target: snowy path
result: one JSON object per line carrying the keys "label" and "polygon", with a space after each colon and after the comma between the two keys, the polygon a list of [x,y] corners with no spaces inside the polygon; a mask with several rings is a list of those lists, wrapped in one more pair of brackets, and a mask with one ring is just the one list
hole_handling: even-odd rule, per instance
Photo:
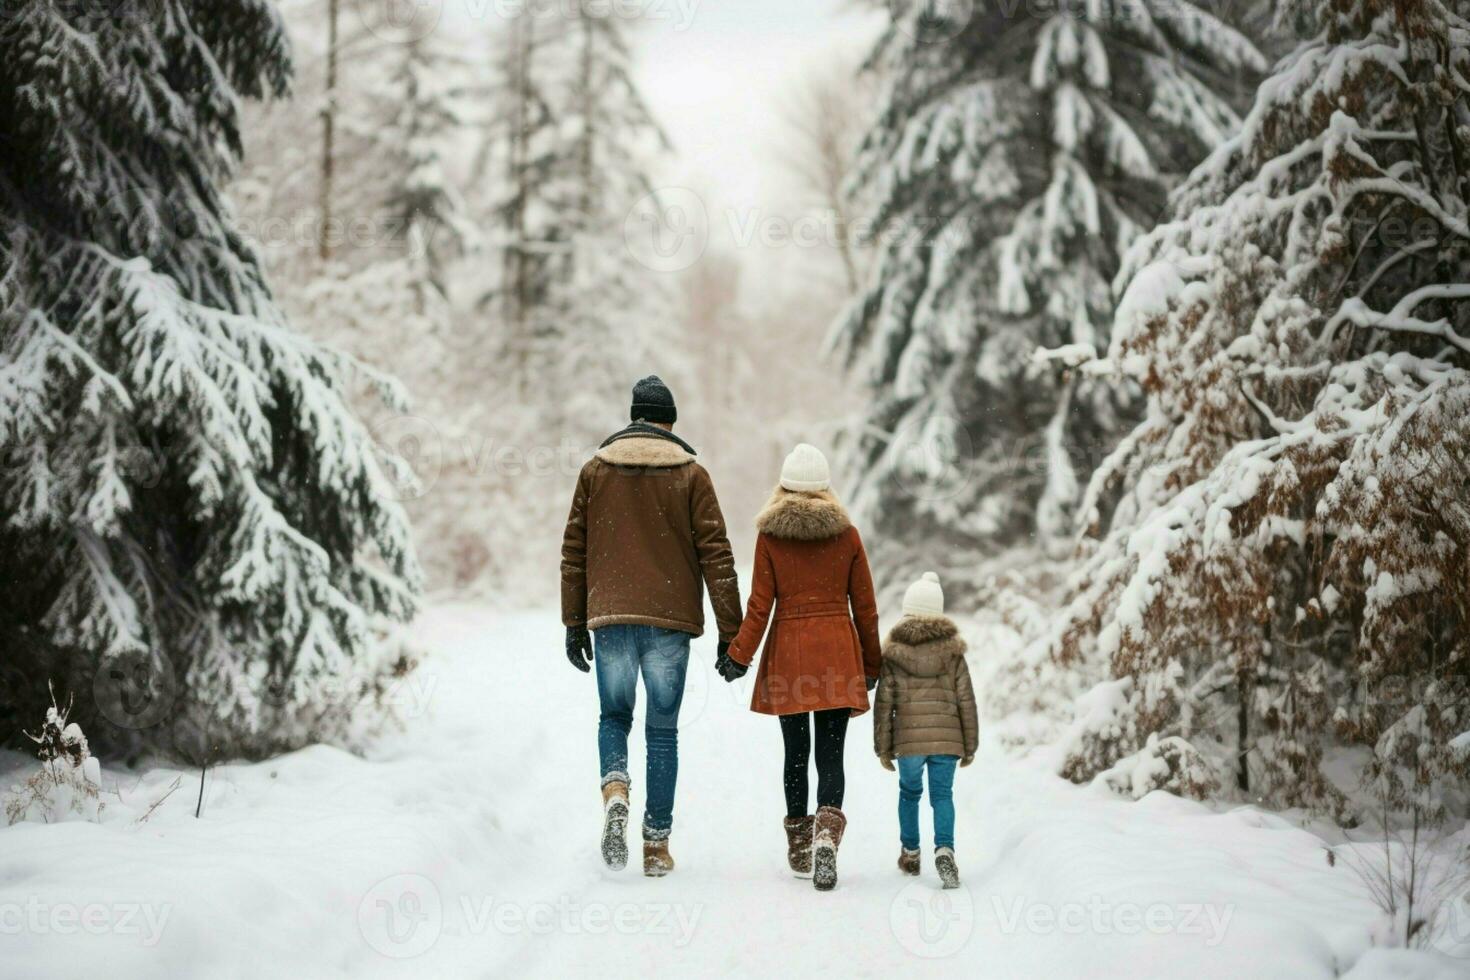
{"label": "snowy path", "polygon": [[[822,896],[784,871],[779,733],[774,721],[747,712],[748,681],[728,687],[712,672],[713,641],[695,645],[683,713],[679,795],[672,849],[679,868],[664,881],[602,871],[595,846],[599,815],[593,678],[572,672],[560,654],[561,630],[551,615],[508,617],[460,608],[436,610],[424,623],[423,639],[436,653],[400,700],[416,717],[365,761],[326,747],[309,749],[266,764],[224,766],[209,777],[203,820],[194,820],[194,776],[145,823],[22,825],[0,832],[0,978],[21,977],[508,977],[627,976],[695,966],[698,975],[939,976],[1327,977],[1358,966],[1357,976],[1458,976],[1470,960],[1365,954],[1376,913],[1357,877],[1340,862],[1330,868],[1319,838],[1251,808],[1222,814],[1160,794],[1130,805],[1005,761],[983,758],[957,778],[958,852],[967,888],[942,894],[929,866],[917,882],[896,872],[895,778],[872,760],[868,718],[855,722],[849,740],[847,806],[850,822],[837,892]],[[177,774],[109,772],[134,808],[160,796]],[[641,777],[642,737],[634,725],[635,777]],[[641,781],[636,779],[633,819],[641,817]]]}

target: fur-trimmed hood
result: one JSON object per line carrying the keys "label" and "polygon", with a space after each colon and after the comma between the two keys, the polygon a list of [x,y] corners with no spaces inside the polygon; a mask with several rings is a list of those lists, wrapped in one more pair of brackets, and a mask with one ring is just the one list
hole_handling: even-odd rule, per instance
{"label": "fur-trimmed hood", "polygon": [[689,444],[666,430],[644,423],[634,423],[606,439],[594,456],[613,466],[666,468],[678,466],[694,461],[695,451]]}
{"label": "fur-trimmed hood", "polygon": [[778,486],[755,520],[757,530],[773,537],[800,540],[823,540],[837,536],[851,526],[851,520],[831,490],[810,493],[788,491]]}
{"label": "fur-trimmed hood", "polygon": [[950,662],[956,657],[963,657],[967,649],[966,643],[959,635],[958,627],[948,617],[905,616],[890,631],[883,652],[884,660],[890,659],[907,673],[917,676],[936,676],[948,670]]}

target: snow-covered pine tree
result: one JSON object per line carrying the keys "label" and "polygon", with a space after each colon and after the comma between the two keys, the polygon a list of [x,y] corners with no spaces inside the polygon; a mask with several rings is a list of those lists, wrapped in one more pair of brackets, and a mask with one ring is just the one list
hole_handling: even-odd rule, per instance
{"label": "snow-covered pine tree", "polygon": [[[503,257],[499,276],[486,291],[483,306],[502,321],[514,388],[523,400],[531,390],[543,391],[536,427],[581,442],[606,428],[609,407],[623,401],[630,381],[654,368],[644,358],[669,329],[672,293],[657,271],[642,266],[624,241],[624,222],[636,202],[653,190],[647,171],[653,156],[668,147],[634,82],[625,26],[613,13],[584,4],[561,9],[532,5],[517,10],[497,43],[498,78],[487,94],[488,117],[479,168],[497,195],[486,223]],[[671,347],[655,354],[667,363]]]}
{"label": "snow-covered pine tree", "polygon": [[1194,4],[1172,0],[1063,4],[1046,17],[1006,4],[952,5],[908,0],[890,4],[893,19],[868,60],[886,80],[876,120],[860,151],[854,181],[876,206],[870,218],[881,247],[871,285],[834,329],[833,344],[874,389],[873,404],[848,450],[855,505],[884,537],[909,544],[1014,544],[1039,529],[1046,541],[1066,540],[1081,480],[1108,448],[1119,424],[1120,392],[1110,384],[1074,380],[1032,358],[1038,348],[1103,346],[1113,306],[1110,284],[1124,248],[1160,214],[1169,184],[1229,134],[1238,122],[1227,96],[1241,75],[1265,68],[1262,57],[1245,37]]}
{"label": "snow-covered pine tree", "polygon": [[[7,590],[0,611],[0,642],[32,682],[0,693],[24,719],[49,704],[27,699],[37,677],[54,679],[58,690],[89,692],[115,674],[178,697],[146,735],[186,752],[255,753],[297,743],[341,715],[345,677],[376,677],[374,634],[379,617],[406,618],[414,610],[417,572],[402,513],[383,493],[385,464],[342,399],[346,364],[293,331],[273,302],[252,252],[236,231],[217,191],[241,152],[236,99],[282,95],[291,76],[288,46],[274,7],[264,0],[116,0],[100,12],[36,1],[10,5],[1,29],[6,53],[0,69],[0,351],[0,430],[6,455],[0,474],[0,576]],[[120,719],[113,713],[87,724],[96,740]]]}
{"label": "snow-covered pine tree", "polygon": [[619,415],[631,382],[649,372],[662,371],[675,383],[684,369],[674,325],[675,290],[666,273],[643,265],[625,238],[625,223],[639,200],[656,193],[649,173],[656,157],[672,148],[633,79],[634,66],[627,36],[629,22],[594,5],[581,4],[565,15],[563,28],[575,69],[567,75],[561,122],[572,129],[567,154],[569,186],[575,206],[566,213],[571,247],[563,274],[567,287],[564,305],[568,313],[557,353],[558,366],[582,383],[570,387],[564,415],[571,427],[597,439],[610,404]]}
{"label": "snow-covered pine tree", "polygon": [[451,175],[446,157],[455,130],[464,122],[460,105],[468,77],[463,53],[443,43],[439,33],[405,39],[384,102],[396,110],[381,142],[389,149],[391,179],[385,204],[396,235],[400,236],[421,312],[448,304],[447,264],[470,248],[477,236],[463,193]]}
{"label": "snow-covered pine tree", "polygon": [[[1089,500],[1115,480],[1126,490],[1109,531],[1079,575],[1074,599],[1050,642],[1055,660],[1090,675],[1111,674],[1084,700],[1064,770],[1075,779],[1153,767],[1139,789],[1233,783],[1241,792],[1279,804],[1346,810],[1345,794],[1322,771],[1325,752],[1342,744],[1366,750],[1363,778],[1389,809],[1413,807],[1431,819],[1448,806],[1463,811],[1470,768],[1470,497],[1465,480],[1470,424],[1470,24],[1441,0],[1316,0],[1291,10],[1312,32],[1261,86],[1240,133],[1207,159],[1172,200],[1173,219],[1140,241],[1125,263],[1127,287],[1115,324],[1109,360],[1147,390],[1147,415],[1093,477]],[[1160,738],[1189,746],[1160,767],[1147,743]]]}

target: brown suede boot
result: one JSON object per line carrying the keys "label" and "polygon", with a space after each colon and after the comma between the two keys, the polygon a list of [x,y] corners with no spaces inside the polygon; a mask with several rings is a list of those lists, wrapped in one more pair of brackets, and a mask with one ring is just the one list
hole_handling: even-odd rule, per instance
{"label": "brown suede boot", "polygon": [[811,815],[800,817],[784,817],[784,826],[788,840],[788,863],[793,874],[800,878],[810,878],[813,874],[812,854],[815,818]]}
{"label": "brown suede boot", "polygon": [[659,840],[643,840],[643,851],[644,875],[651,877],[662,877],[672,871],[674,867],[674,861],[669,853],[667,837]]}
{"label": "brown suede boot", "polygon": [[902,848],[898,861],[898,868],[904,875],[917,876],[921,873],[920,851]]}
{"label": "brown suede boot", "polygon": [[628,849],[626,839],[626,830],[629,814],[628,785],[624,782],[612,781],[602,787],[604,810],[604,821],[601,842],[601,853],[606,866],[614,871],[625,868],[628,858]]}
{"label": "brown suede boot", "polygon": [[846,818],[841,810],[830,806],[822,806],[817,811],[814,821],[813,878],[815,890],[824,891],[832,890],[837,882],[837,854],[846,825]]}

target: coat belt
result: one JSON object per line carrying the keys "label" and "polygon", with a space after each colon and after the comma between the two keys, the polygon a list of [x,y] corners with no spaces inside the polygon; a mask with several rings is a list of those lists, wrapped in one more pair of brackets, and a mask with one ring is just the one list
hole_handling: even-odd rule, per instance
{"label": "coat belt", "polygon": [[849,613],[849,605],[847,601],[813,601],[809,602],[786,603],[778,602],[773,621],[780,622],[784,620],[804,618],[839,616],[847,617]]}

